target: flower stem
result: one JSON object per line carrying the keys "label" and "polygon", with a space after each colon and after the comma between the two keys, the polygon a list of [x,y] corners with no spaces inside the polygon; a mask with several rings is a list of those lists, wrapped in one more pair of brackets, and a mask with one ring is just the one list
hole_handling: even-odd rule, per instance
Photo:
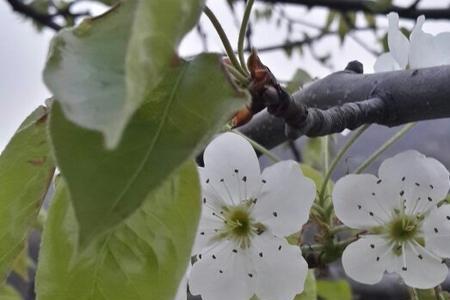
{"label": "flower stem", "polygon": [[372,163],[386,150],[393,144],[409,131],[416,123],[411,123],[406,125],[395,134],[389,139],[380,147],[368,158],[352,173],[358,174],[365,170],[368,166]]}
{"label": "flower stem", "polygon": [[247,75],[243,70],[233,51],[232,47],[223,28],[217,18],[211,10],[206,6],[204,8],[204,12],[205,14],[209,19],[213,25],[220,38],[228,56],[232,64],[243,76],[247,77]]}
{"label": "flower stem", "polygon": [[366,124],[356,130],[351,137],[346,143],[339,151],[331,163],[331,164],[327,172],[323,181],[319,195],[319,204],[323,204],[325,197],[325,193],[327,189],[328,183],[330,179],[333,172],[342,158],[348,150],[365,130],[371,125],[367,124]]}
{"label": "flower stem", "polygon": [[281,159],[270,151],[270,150],[266,148],[250,138],[245,135],[237,130],[231,130],[235,133],[241,136],[247,140],[253,147],[255,149],[268,157],[271,161],[275,163],[281,161]]}
{"label": "flower stem", "polygon": [[247,30],[249,19],[253,4],[254,4],[254,0],[248,0],[246,6],[241,24],[238,40],[238,54],[240,63],[243,70],[249,75],[248,70],[245,62],[244,53],[244,43],[245,35]]}

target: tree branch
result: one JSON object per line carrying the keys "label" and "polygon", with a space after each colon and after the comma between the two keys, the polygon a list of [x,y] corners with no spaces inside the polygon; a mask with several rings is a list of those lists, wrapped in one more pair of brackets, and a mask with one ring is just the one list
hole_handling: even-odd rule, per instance
{"label": "tree branch", "polygon": [[37,11],[30,6],[26,4],[19,0],[6,0],[10,5],[13,10],[34,20],[38,23],[46,27],[48,27],[54,30],[58,31],[63,27],[53,21],[54,16],[47,14],[43,14]]}
{"label": "tree branch", "polygon": [[387,126],[394,126],[417,121],[450,117],[450,85],[448,84],[450,76],[450,65],[419,69],[370,74],[361,74],[362,70],[360,64],[353,62],[345,70],[334,73],[309,85],[304,89],[289,96],[284,90],[275,91],[271,88],[267,88],[262,98],[268,108],[254,117],[251,122],[239,128],[241,132],[268,148],[273,148],[290,138],[294,138],[304,134],[311,136],[323,135],[338,132],[346,128],[352,129],[364,124],[375,123]]}
{"label": "tree branch", "polygon": [[390,12],[397,12],[401,18],[414,19],[421,15],[425,15],[426,19],[450,19],[450,8],[436,9],[420,9],[415,6],[403,7],[392,5],[384,8],[377,5],[374,1],[366,0],[296,0],[259,0],[263,2],[275,4],[295,4],[310,7],[323,7],[336,10],[342,12],[357,12],[357,11],[375,14],[385,15]]}

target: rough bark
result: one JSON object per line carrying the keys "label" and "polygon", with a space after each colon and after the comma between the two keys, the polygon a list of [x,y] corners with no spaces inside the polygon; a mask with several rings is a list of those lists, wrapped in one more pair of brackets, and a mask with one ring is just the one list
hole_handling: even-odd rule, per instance
{"label": "rough bark", "polygon": [[[320,80],[314,82],[303,89],[291,95],[291,99],[295,105],[306,108],[306,114],[299,114],[297,125],[291,114],[287,117],[292,126],[286,126],[286,119],[283,115],[276,117],[265,110],[257,115],[247,124],[239,128],[240,131],[264,146],[271,148],[276,146],[287,140],[287,130],[292,139],[305,133],[305,128],[323,125],[320,117],[310,117],[312,123],[304,123],[304,119],[310,114],[317,114],[316,110],[330,117],[326,127],[315,131],[306,131],[306,135],[316,136],[335,132],[343,129],[342,124],[346,125],[351,124],[353,128],[366,123],[375,123],[387,126],[394,126],[417,121],[450,117],[450,65],[413,70],[408,70],[369,74],[361,74],[351,68],[343,71],[336,72]],[[352,118],[358,122],[350,122]]]}

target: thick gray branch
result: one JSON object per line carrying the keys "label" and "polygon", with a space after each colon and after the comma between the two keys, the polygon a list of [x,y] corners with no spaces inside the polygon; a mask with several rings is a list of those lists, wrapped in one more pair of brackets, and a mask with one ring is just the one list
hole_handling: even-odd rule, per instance
{"label": "thick gray branch", "polygon": [[260,0],[263,2],[276,4],[296,4],[311,7],[323,7],[343,12],[362,12],[385,15],[390,12],[397,12],[401,18],[415,19],[419,16],[424,14],[427,19],[450,19],[450,8],[439,8],[421,9],[415,6],[406,7],[402,7],[394,5],[391,5],[385,8],[380,9],[380,6],[377,6],[375,1],[367,0]]}
{"label": "thick gray branch", "polygon": [[290,95],[297,110],[293,115],[281,116],[279,112],[269,114],[266,110],[256,115],[251,122],[239,128],[242,132],[266,147],[272,148],[287,140],[285,126],[286,122],[292,125],[286,128],[298,128],[294,132],[294,138],[304,133],[314,136],[337,132],[343,129],[343,125],[357,126],[368,123],[375,123],[387,126],[394,126],[410,122],[450,117],[450,66],[440,66],[438,67],[371,74],[362,74],[349,70],[334,73],[311,84],[302,90]]}

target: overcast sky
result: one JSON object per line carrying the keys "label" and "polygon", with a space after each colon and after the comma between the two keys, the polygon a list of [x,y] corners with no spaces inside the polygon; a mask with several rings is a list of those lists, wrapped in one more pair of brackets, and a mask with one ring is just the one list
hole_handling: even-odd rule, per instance
{"label": "overcast sky", "polygon": [[[0,151],[4,147],[23,119],[37,106],[42,103],[50,95],[42,82],[41,73],[44,65],[50,39],[54,33],[48,29],[38,33],[29,21],[25,21],[23,17],[11,11],[9,6],[4,0],[0,0],[0,66]],[[301,58],[297,52],[289,60],[282,51],[269,52],[262,55],[263,62],[268,65],[277,77],[282,80],[289,79],[298,67],[305,69],[313,76],[322,77],[332,71],[320,65],[311,58],[311,54],[307,52]],[[356,59],[364,64],[366,72],[372,72],[372,68],[375,58],[351,39],[347,39],[342,47],[338,47],[337,38],[328,38],[323,41],[317,47],[319,54],[332,53],[332,70],[343,69],[348,61]],[[283,28],[277,29],[274,25],[259,21],[253,28],[253,41],[256,46],[272,45],[285,41],[285,32]],[[227,6],[223,0],[211,0],[207,3],[217,15],[225,28],[232,42],[236,41],[238,30]],[[287,11],[290,16],[314,22],[318,25],[322,25],[325,19],[325,9],[314,9],[307,11],[302,8],[290,7]],[[182,55],[190,55],[202,51],[202,45],[196,33],[192,33],[183,41],[180,51]],[[202,17],[202,23],[209,37],[208,42],[208,51],[222,51],[221,44],[208,20]],[[450,22],[430,21],[424,26],[424,30],[434,34],[443,31],[450,31]],[[450,0],[423,0],[423,6],[450,6]],[[378,47],[374,40],[364,35],[359,36],[374,48]],[[414,0],[393,1],[401,5],[410,3]],[[379,17],[379,23],[386,26],[385,17]],[[96,6],[94,11],[99,14],[102,10],[101,6]],[[404,22],[404,26],[411,27],[413,22]]]}

